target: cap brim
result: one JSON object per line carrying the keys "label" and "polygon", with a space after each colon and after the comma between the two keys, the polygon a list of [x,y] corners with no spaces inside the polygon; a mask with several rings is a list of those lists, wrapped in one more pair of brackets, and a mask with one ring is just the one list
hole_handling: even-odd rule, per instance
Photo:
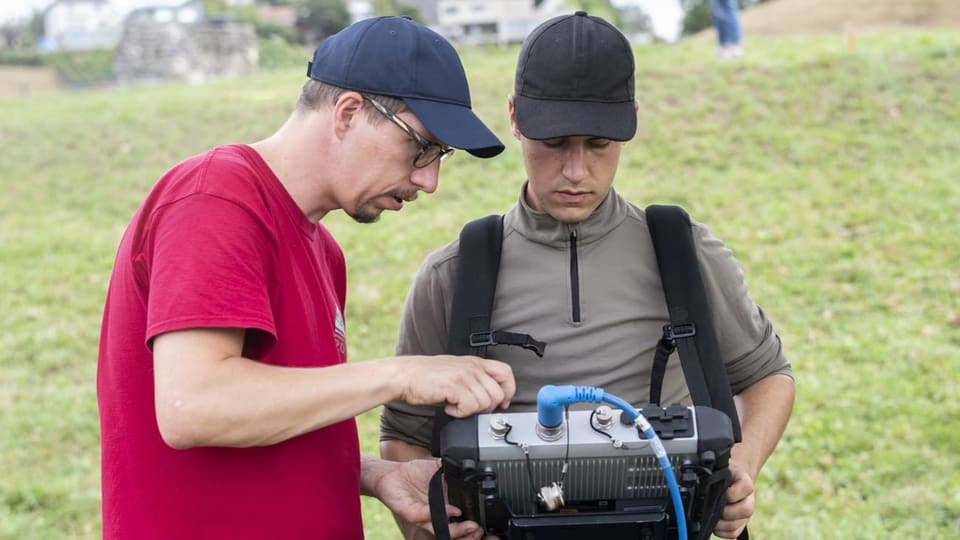
{"label": "cap brim", "polygon": [[637,112],[633,102],[606,103],[578,101],[541,100],[517,95],[514,99],[514,108],[518,130],[528,139],[540,140],[572,136],[598,137],[618,141],[627,141],[635,136],[637,125]]}
{"label": "cap brim", "polygon": [[403,100],[424,126],[438,139],[451,147],[464,150],[477,157],[484,158],[494,157],[504,151],[504,145],[482,122],[469,108],[459,105],[404,97]]}

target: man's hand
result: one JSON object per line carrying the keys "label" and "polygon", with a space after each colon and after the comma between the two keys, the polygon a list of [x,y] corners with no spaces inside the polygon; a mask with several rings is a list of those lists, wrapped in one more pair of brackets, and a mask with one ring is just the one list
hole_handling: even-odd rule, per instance
{"label": "man's hand", "polygon": [[755,491],[754,482],[750,475],[732,458],[728,463],[732,476],[732,482],[726,492],[727,502],[721,517],[714,530],[715,536],[734,539],[738,537],[746,526],[755,509]]}
{"label": "man's hand", "polygon": [[[377,460],[375,467],[379,473],[373,487],[373,494],[383,502],[388,508],[405,521],[423,530],[415,538],[432,538],[433,532],[428,499],[428,487],[430,479],[439,467],[439,463],[432,459],[421,459],[405,462],[396,462]],[[481,538],[482,532],[477,523],[470,521],[450,523],[449,528],[452,539],[466,539],[475,540]],[[452,505],[446,504],[447,518],[461,515],[461,511]],[[372,462],[365,460],[365,465]]]}
{"label": "man's hand", "polygon": [[489,412],[498,407],[507,408],[516,390],[512,369],[505,363],[472,356],[437,355],[433,356],[419,356],[399,357],[404,384],[400,399],[414,405],[443,405],[446,413],[454,417],[465,417],[473,414]]}

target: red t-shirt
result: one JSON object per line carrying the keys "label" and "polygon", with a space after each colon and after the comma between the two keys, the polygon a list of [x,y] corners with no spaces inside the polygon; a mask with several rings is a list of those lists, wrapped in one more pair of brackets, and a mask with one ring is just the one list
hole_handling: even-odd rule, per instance
{"label": "red t-shirt", "polygon": [[156,423],[151,339],[170,330],[204,327],[247,328],[243,356],[279,366],[327,366],[346,362],[346,340],[343,314],[346,290],[345,261],[339,245],[323,226],[309,221],[259,155],[250,146],[219,147],[175,166],[158,182],[132,220],[120,244],[108,290],[101,333],[97,379],[102,442],[103,538],[108,539],[358,539],[363,537],[359,496],[359,449],[356,426],[352,419],[270,446],[250,448],[209,447],[175,450],[163,443]]}

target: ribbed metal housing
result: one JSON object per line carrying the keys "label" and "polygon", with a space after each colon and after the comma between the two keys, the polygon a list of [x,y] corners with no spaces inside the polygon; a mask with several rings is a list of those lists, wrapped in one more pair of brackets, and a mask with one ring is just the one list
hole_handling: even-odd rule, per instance
{"label": "ribbed metal housing", "polygon": [[[613,499],[666,499],[669,495],[662,469],[654,456],[625,456],[621,457],[571,459],[563,483],[564,500],[569,503],[577,501],[593,501]],[[541,460],[517,460],[486,462],[496,470],[500,495],[515,514],[533,514],[537,512],[535,497],[541,488],[561,481],[563,459]],[[676,470],[682,461],[682,456],[671,456],[671,464]],[[536,486],[530,487],[530,473]]]}

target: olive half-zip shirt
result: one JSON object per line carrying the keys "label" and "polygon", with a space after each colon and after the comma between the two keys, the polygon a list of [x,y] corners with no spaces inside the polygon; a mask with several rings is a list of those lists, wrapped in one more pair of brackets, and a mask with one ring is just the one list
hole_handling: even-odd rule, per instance
{"label": "olive half-zip shirt", "polygon": [[[544,385],[595,385],[638,406],[648,403],[653,353],[669,318],[653,246],[644,211],[611,190],[595,211],[583,223],[563,223],[525,203],[525,183],[518,203],[504,215],[502,254],[490,329],[528,334],[548,344],[543,358],[521,347],[502,345],[488,347],[486,356],[511,364],[518,387],[510,411],[535,411],[537,391]],[[709,303],[713,311],[719,347],[734,394],[765,377],[775,373],[793,375],[773,326],[748,293],[741,267],[730,250],[701,224],[693,220],[693,234]],[[403,308],[396,354],[444,354],[457,260],[458,240],[430,253],[415,278]],[[429,448],[434,409],[396,402],[386,405],[381,416],[381,439],[395,439]],[[691,403],[677,353],[671,355],[664,378],[661,403]]]}

